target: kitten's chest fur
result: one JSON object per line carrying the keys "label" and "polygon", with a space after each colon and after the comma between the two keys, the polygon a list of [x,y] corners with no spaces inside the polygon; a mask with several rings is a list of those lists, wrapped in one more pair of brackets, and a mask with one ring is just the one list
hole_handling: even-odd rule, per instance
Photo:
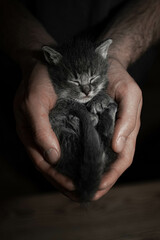
{"label": "kitten's chest fur", "polygon": [[53,129],[56,134],[61,146],[61,157],[56,167],[58,171],[68,176],[74,181],[80,201],[90,201],[97,190],[103,173],[108,170],[111,163],[117,158],[111,147],[111,141],[113,133],[117,108],[117,106],[113,99],[106,94],[106,89],[108,84],[107,73],[107,57],[108,49],[112,41],[109,39],[98,45],[95,44],[90,41],[82,39],[74,39],[68,43],[56,48],[52,48],[48,46],[44,46],[43,49],[50,77],[53,85],[58,96],[58,100],[55,107],[50,113],[50,121]]}

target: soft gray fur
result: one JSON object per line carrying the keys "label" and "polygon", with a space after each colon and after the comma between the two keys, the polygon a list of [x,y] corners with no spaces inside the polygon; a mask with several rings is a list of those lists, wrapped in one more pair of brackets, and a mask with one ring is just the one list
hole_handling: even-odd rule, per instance
{"label": "soft gray fur", "polygon": [[117,158],[111,147],[111,141],[113,133],[117,108],[117,105],[111,97],[107,95],[106,90],[108,82],[107,75],[107,58],[108,48],[112,42],[111,38],[105,41],[97,46],[97,45],[90,41],[85,39],[77,38],[56,48],[45,46],[42,48],[47,64],[50,77],[58,98],[56,105],[51,111],[49,115],[50,121],[53,129],[56,134],[61,146],[61,157],[55,168],[60,172],[68,176],[74,181],[80,201],[86,202],[91,200],[98,188],[103,173],[109,169],[111,163]]}

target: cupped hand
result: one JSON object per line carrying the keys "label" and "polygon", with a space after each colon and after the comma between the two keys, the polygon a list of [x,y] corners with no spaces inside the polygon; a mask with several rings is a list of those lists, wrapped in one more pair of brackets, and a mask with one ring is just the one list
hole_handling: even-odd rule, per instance
{"label": "cupped hand", "polygon": [[130,166],[133,160],[135,149],[136,143],[136,139],[139,131],[140,125],[140,117],[142,105],[142,95],[141,91],[139,87],[123,66],[118,60],[110,58],[109,61],[108,74],[109,82],[108,91],[109,95],[113,97],[118,104],[118,109],[117,118],[115,126],[115,129],[112,142],[112,147],[114,151],[118,153],[117,159],[111,166],[110,170],[104,174],[100,184],[99,189],[92,200],[97,200],[107,193],[124,171]]}
{"label": "cupped hand", "polygon": [[[60,147],[57,139],[51,127],[48,116],[49,112],[55,105],[57,97],[50,81],[46,67],[38,62],[32,70],[29,78],[24,78],[20,85],[15,97],[14,106],[14,111],[16,120],[17,132],[20,138],[32,159],[37,169],[57,188],[71,199],[76,200],[75,194],[71,192],[76,189],[75,188],[71,180],[56,171],[53,166],[58,160],[60,156]],[[120,176],[131,164],[133,159],[137,137],[140,125],[140,116],[142,104],[142,95],[141,90],[125,69],[122,64],[115,59],[109,59],[108,77],[109,79],[108,93],[115,99],[119,106],[118,110],[116,124],[112,144],[114,151],[118,153],[118,157],[115,163],[111,167],[110,171],[103,176],[99,189],[92,200],[98,199],[108,192]]]}
{"label": "cupped hand", "polygon": [[52,85],[49,78],[47,68],[43,65],[39,63],[36,63],[33,68],[28,78],[24,72],[23,80],[20,85],[17,91],[14,102],[14,111],[15,115],[17,132],[27,151],[31,157],[36,168],[57,188],[62,192],[68,196],[73,192],[69,192],[74,190],[74,186],[71,180],[59,173],[54,169],[53,165],[56,164],[60,156],[60,147],[57,139],[51,127],[48,116],[49,112],[54,106],[56,102],[57,97],[55,93]]}

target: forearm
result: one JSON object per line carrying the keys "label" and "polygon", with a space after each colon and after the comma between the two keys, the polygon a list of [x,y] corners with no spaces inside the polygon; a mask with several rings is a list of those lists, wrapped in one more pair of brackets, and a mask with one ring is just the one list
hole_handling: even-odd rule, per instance
{"label": "forearm", "polygon": [[125,7],[122,12],[120,12],[115,21],[108,32],[103,35],[104,38],[108,37],[113,39],[113,42],[110,48],[109,53],[110,56],[119,60],[124,66],[126,68],[132,63],[137,60],[142,53],[146,51],[148,47],[155,43],[156,41],[160,39],[160,0],[140,0],[138,1],[133,1]]}
{"label": "forearm", "polygon": [[37,19],[32,16],[32,15],[20,2],[11,0],[0,0],[0,36],[1,34],[0,43],[0,48],[2,49],[21,65],[26,64],[24,63],[32,59],[34,62],[34,52],[39,51],[43,45],[48,44],[55,44],[55,42],[51,36],[47,33],[43,26],[39,23]]}

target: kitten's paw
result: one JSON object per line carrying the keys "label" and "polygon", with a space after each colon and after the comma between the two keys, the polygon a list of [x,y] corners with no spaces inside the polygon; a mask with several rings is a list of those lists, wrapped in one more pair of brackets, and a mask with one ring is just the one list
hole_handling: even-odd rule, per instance
{"label": "kitten's paw", "polygon": [[99,119],[97,115],[90,113],[90,118],[94,127],[98,124]]}
{"label": "kitten's paw", "polygon": [[70,114],[69,117],[70,124],[71,123],[77,125],[79,125],[79,121],[80,121],[78,117],[75,116]]}
{"label": "kitten's paw", "polygon": [[104,112],[104,110],[108,108],[109,104],[114,103],[114,100],[108,95],[104,92],[100,92],[102,93],[97,94],[92,100],[88,102],[86,106],[89,112],[91,112],[93,114],[100,114]]}
{"label": "kitten's paw", "polygon": [[90,112],[93,114],[100,114],[107,108],[109,103],[108,99],[104,98],[105,99],[97,99],[97,101],[93,101],[91,106],[90,107]]}

